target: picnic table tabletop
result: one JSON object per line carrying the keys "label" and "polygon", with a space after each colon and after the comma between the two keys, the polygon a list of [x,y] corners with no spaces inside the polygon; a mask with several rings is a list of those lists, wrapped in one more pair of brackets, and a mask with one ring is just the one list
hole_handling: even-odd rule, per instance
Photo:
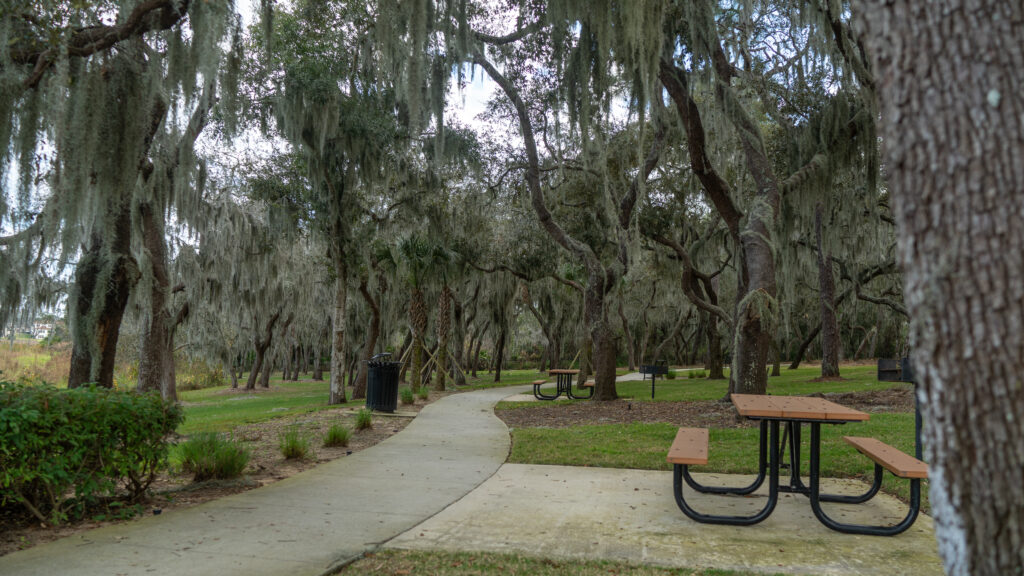
{"label": "picnic table tabletop", "polygon": [[787,418],[813,420],[854,421],[865,421],[869,419],[869,414],[821,398],[800,396],[777,396],[738,394],[731,394],[731,400],[741,416],[752,418]]}
{"label": "picnic table tabletop", "polygon": [[579,373],[581,371],[577,369],[552,369],[547,372],[554,375],[561,374],[570,374],[574,375]]}

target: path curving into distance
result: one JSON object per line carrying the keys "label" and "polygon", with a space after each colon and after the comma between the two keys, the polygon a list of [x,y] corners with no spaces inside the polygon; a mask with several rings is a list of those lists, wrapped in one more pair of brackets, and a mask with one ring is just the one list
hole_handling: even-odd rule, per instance
{"label": "path curving into distance", "polygon": [[493,414],[493,406],[502,398],[529,388],[520,386],[449,395],[425,407],[405,429],[377,445],[259,489],[124,524],[97,529],[0,557],[0,575],[15,576],[73,574],[77,576],[146,575],[318,575],[332,572],[345,563],[431,517],[478,487],[495,473],[508,457],[510,442],[507,426]]}

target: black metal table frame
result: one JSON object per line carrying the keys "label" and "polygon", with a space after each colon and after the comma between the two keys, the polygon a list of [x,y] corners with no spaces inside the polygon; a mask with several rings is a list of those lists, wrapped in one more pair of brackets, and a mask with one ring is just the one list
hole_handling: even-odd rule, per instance
{"label": "black metal table frame", "polygon": [[[704,486],[692,478],[686,464],[673,464],[673,487],[677,505],[689,518],[702,523],[733,525],[754,525],[766,519],[774,510],[780,492],[799,493],[809,496],[812,510],[819,521],[831,529],[845,533],[887,536],[899,534],[909,528],[915,521],[920,508],[920,479],[911,479],[910,509],[903,521],[891,526],[875,526],[840,523],[828,516],[821,507],[822,502],[857,504],[870,500],[880,489],[884,468],[876,463],[872,486],[864,494],[853,496],[820,493],[820,424],[843,424],[847,421],[791,418],[759,417],[753,419],[760,420],[758,476],[751,484],[741,487]],[[685,500],[683,493],[683,482],[698,492],[723,495],[747,495],[757,490],[767,477],[769,481],[768,501],[760,511],[748,516],[703,514],[693,509]],[[805,423],[811,426],[810,459],[810,486],[804,485],[800,477],[800,427]],[[779,484],[780,467],[784,446],[779,441],[779,423],[785,423],[788,438],[790,478],[789,484],[784,487]]]}
{"label": "black metal table frame", "polygon": [[584,396],[573,394],[572,389],[572,385],[573,373],[556,373],[556,393],[553,395],[542,393],[539,385],[534,387],[534,393],[535,397],[541,400],[554,400],[560,397],[564,393],[568,398],[576,400],[583,399],[590,399],[593,395],[593,387],[589,388],[589,396]]}

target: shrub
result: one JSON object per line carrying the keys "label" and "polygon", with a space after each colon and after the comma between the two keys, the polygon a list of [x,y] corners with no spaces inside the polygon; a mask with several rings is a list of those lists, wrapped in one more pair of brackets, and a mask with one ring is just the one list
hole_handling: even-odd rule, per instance
{"label": "shrub", "polygon": [[696,378],[706,378],[707,374],[702,370],[697,372]]}
{"label": "shrub", "polygon": [[414,402],[414,393],[410,387],[406,386],[407,387],[402,387],[399,391],[400,398],[403,405],[412,405]]}
{"label": "shrub", "polygon": [[365,408],[358,410],[356,415],[355,426],[356,430],[372,429],[372,412]]}
{"label": "shrub", "polygon": [[185,363],[179,368],[178,373],[177,389],[182,391],[195,390],[216,387],[220,387],[225,385],[224,375],[220,367],[214,367],[201,360],[194,360]]}
{"label": "shrub", "polygon": [[426,384],[420,387],[417,396],[422,400],[429,400],[429,388]]}
{"label": "shrub", "polygon": [[24,385],[0,382],[0,507],[9,502],[21,504],[41,521],[56,524],[82,516],[87,507],[103,497],[117,496],[121,489],[126,490],[130,499],[135,500],[144,494],[166,462],[169,447],[167,438],[183,420],[183,412],[177,404],[163,400],[158,394],[128,393],[93,387],[63,390],[47,385]]}
{"label": "shrub", "polygon": [[299,429],[292,427],[280,436],[280,450],[285,459],[296,459],[305,458],[309,452],[310,444],[308,438],[301,434]]}
{"label": "shrub", "polygon": [[324,439],[323,445],[326,447],[343,447],[348,446],[350,437],[350,430],[342,424],[334,424],[329,429]]}
{"label": "shrub", "polygon": [[250,453],[238,443],[227,439],[216,433],[200,433],[193,436],[178,447],[182,462],[182,469],[193,474],[193,481],[198,482],[211,479],[230,479],[240,477],[250,459]]}

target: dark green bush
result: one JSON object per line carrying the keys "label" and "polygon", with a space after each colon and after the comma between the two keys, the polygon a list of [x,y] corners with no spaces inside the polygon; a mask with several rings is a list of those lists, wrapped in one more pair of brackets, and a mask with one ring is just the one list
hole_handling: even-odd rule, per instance
{"label": "dark green bush", "polygon": [[216,433],[198,433],[189,438],[186,442],[179,444],[178,448],[184,470],[193,474],[193,481],[198,482],[211,479],[233,479],[241,475],[250,459],[250,453],[243,447],[234,441],[228,440]]}
{"label": "dark green bush", "polygon": [[179,364],[177,380],[177,390],[182,391],[196,390],[223,386],[226,384],[222,370],[219,366],[212,366],[201,360],[193,360],[195,361],[186,362]]}
{"label": "dark green bush", "polygon": [[167,438],[183,420],[183,411],[175,403],[162,400],[158,394],[142,394],[89,387],[70,390],[60,390],[48,385],[28,385],[0,382],[0,507],[12,502],[21,504],[42,521],[57,524],[82,515],[88,506],[101,498],[118,496],[125,491],[132,502],[144,494],[167,459],[168,447]]}

